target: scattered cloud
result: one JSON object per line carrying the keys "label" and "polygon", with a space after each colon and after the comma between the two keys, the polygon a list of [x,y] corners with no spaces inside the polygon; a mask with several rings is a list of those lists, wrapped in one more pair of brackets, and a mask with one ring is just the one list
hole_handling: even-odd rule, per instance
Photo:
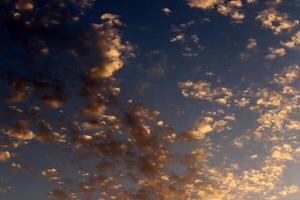
{"label": "scattered cloud", "polygon": [[96,67],[92,67],[89,74],[91,78],[107,78],[112,76],[114,72],[118,71],[123,65],[122,53],[126,52],[128,53],[132,50],[132,46],[127,46],[130,44],[124,45],[121,41],[121,37],[118,32],[118,30],[113,26],[121,26],[122,24],[119,18],[119,16],[108,13],[101,15],[101,19],[105,22],[102,24],[94,26],[104,40],[99,40],[98,44],[100,49],[101,48],[105,47],[102,53],[103,59],[101,62],[101,66]]}
{"label": "scattered cloud", "polygon": [[235,22],[242,22],[245,17],[245,16],[241,11],[243,4],[241,0],[234,0],[226,1],[226,2],[222,0],[188,0],[188,5],[193,8],[204,9],[204,10],[211,9],[217,7],[217,11],[221,14],[226,16],[230,16]]}
{"label": "scattered cloud", "polygon": [[213,88],[211,84],[205,81],[199,81],[195,82],[191,81],[187,81],[179,83],[179,87],[181,90],[182,95],[186,97],[192,97],[197,99],[209,101],[214,102],[225,105],[229,104],[228,103],[228,101],[230,101],[233,95],[233,93],[231,89],[226,87],[223,87]]}
{"label": "scattered cloud", "polygon": [[300,45],[300,31],[298,31],[290,38],[291,39],[285,42],[281,42],[282,46],[286,48],[291,49],[298,48]]}
{"label": "scattered cloud", "polygon": [[222,2],[221,0],[189,0],[187,1],[189,6],[191,7],[203,9],[211,9],[213,8],[218,4]]}
{"label": "scattered cloud", "polygon": [[[183,97],[178,97],[180,102],[190,98],[198,100],[193,115],[188,116],[192,125],[183,128],[179,131],[171,126],[160,110],[153,110],[134,100],[124,101],[119,79],[115,75],[124,65],[128,56],[132,56],[133,48],[129,42],[123,41],[120,29],[124,25],[119,16],[110,13],[100,14],[100,23],[70,33],[65,27],[74,28],[73,23],[77,23],[81,16],[73,15],[64,22],[60,20],[64,14],[64,8],[70,1],[55,4],[53,12],[49,5],[44,19],[40,21],[34,13],[41,9],[34,1],[24,0],[12,4],[19,14],[7,12],[7,18],[14,21],[17,16],[21,27],[6,27],[13,44],[24,47],[31,61],[21,59],[17,61],[28,68],[22,68],[23,74],[12,68],[11,77],[5,77],[3,82],[8,83],[6,101],[1,104],[2,115],[0,145],[0,164],[7,165],[14,172],[23,172],[27,167],[26,158],[22,152],[23,148],[29,151],[32,144],[55,151],[55,155],[46,155],[44,159],[52,161],[43,163],[43,168],[39,169],[29,166],[31,176],[35,172],[55,186],[48,194],[49,199],[71,200],[99,198],[106,199],[200,199],[223,200],[251,200],[255,199],[276,200],[298,192],[298,186],[284,182],[289,163],[296,162],[300,154],[297,132],[300,128],[298,114],[300,107],[300,92],[297,86],[300,73],[299,65],[291,65],[276,73],[266,75],[264,84],[251,84],[241,87],[214,80],[214,73],[208,72],[197,81],[194,77],[185,79],[177,85]],[[191,21],[171,27],[174,34],[170,41],[183,46],[183,56],[197,56],[196,50],[205,48],[201,45],[201,33],[189,33],[185,31],[196,22]],[[238,22],[244,19],[241,0],[217,1],[188,0],[188,6],[203,9],[214,9]],[[296,26],[299,22],[290,20],[287,14],[270,9],[261,12],[257,18],[266,27],[279,34]],[[277,48],[270,48],[268,59],[285,56],[287,49],[296,49],[299,45],[299,31]],[[243,51],[248,54],[252,54],[259,48],[256,39],[246,37]],[[164,72],[160,66],[147,72],[161,76]],[[60,66],[53,71],[52,64],[66,63],[72,67],[66,68]],[[10,192],[11,187],[0,186],[0,193]],[[25,11],[33,20],[28,24],[24,16]],[[81,1],[83,7],[90,5],[91,1]],[[50,40],[46,33],[50,30],[54,40]],[[161,11],[168,15],[172,12],[166,8]],[[159,94],[150,93],[161,101]],[[34,72],[38,65],[43,70]],[[248,4],[256,1],[248,0]],[[165,104],[173,104],[165,100]],[[191,103],[186,106],[191,109]],[[57,158],[57,152],[62,153]],[[182,126],[180,120],[177,125]],[[136,86],[141,88],[143,84]]]}
{"label": "scattered cloud", "polygon": [[177,42],[178,43],[182,46],[183,50],[184,51],[180,54],[183,56],[188,57],[194,57],[198,55],[198,51],[200,50],[204,50],[206,48],[201,44],[199,36],[195,34],[189,34],[187,29],[191,27],[191,26],[195,24],[195,21],[188,21],[190,22],[179,24],[178,26],[172,25],[172,27],[171,31],[175,33],[175,36],[170,39],[170,42],[175,43]]}
{"label": "scattered cloud", "polygon": [[170,42],[184,42],[185,40],[185,35],[183,34],[179,34],[170,39]]}
{"label": "scattered cloud", "polygon": [[172,14],[172,11],[168,8],[163,8],[162,11],[164,14],[168,16]]}
{"label": "scattered cloud", "polygon": [[10,159],[11,157],[11,156],[10,152],[6,151],[2,152],[1,150],[0,152],[0,162],[4,162]]}
{"label": "scattered cloud", "polygon": [[269,8],[258,13],[256,19],[261,22],[262,26],[265,28],[271,29],[275,35],[277,35],[283,33],[284,31],[288,31],[293,29],[294,28],[299,24],[299,20],[293,20],[289,19],[289,17],[287,13],[281,13],[277,11],[277,10],[273,8]]}
{"label": "scattered cloud", "polygon": [[240,59],[243,60],[250,58],[251,56],[257,52],[257,46],[258,48],[257,40],[253,38],[249,38],[248,40],[248,44],[247,44],[245,49],[244,51],[240,53]]}
{"label": "scattered cloud", "polygon": [[278,57],[282,57],[286,55],[286,50],[283,48],[269,48],[269,54],[265,57],[268,59],[273,60]]}

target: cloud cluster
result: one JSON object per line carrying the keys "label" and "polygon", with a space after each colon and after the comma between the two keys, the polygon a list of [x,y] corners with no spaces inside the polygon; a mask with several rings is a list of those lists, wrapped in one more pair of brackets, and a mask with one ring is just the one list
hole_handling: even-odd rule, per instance
{"label": "cloud cluster", "polygon": [[300,45],[300,33],[298,30],[297,32],[293,34],[289,40],[283,42],[283,41],[280,42],[281,46],[282,47],[274,48],[273,47],[269,48],[269,53],[266,57],[267,59],[271,59],[272,60],[278,57],[282,57],[282,56],[286,55],[287,51],[291,49],[296,49],[297,51]]}
{"label": "cloud cluster", "polygon": [[273,47],[269,48],[269,53],[270,54],[266,55],[266,59],[268,59],[272,60],[278,57],[282,57],[286,55],[286,50],[283,48],[271,48]]}
{"label": "cloud cluster", "polygon": [[221,0],[188,0],[188,5],[191,7],[205,9],[211,9],[217,5],[218,4],[222,2]]}
{"label": "cloud cluster", "polygon": [[242,6],[243,8],[243,4],[241,0],[234,0],[226,1],[226,2],[222,0],[188,0],[187,2],[190,7],[195,8],[207,10],[208,9],[212,9],[216,7],[217,7],[218,14],[219,13],[226,16],[230,16],[235,22],[242,22],[245,17],[245,16],[241,11]]}
{"label": "cloud cluster", "polygon": [[[250,141],[261,143],[266,146],[266,155],[253,153],[248,156],[253,160],[262,160],[258,169],[246,169],[239,173],[235,171],[240,169],[239,165],[229,166],[223,167],[223,169],[218,167],[207,169],[206,173],[210,173],[210,179],[215,185],[208,185],[204,190],[197,188],[195,183],[190,186],[192,191],[197,191],[200,197],[204,197],[210,199],[251,199],[255,198],[264,199],[279,199],[298,192],[298,186],[294,185],[283,186],[281,181],[287,167],[287,162],[291,162],[296,161],[299,144],[293,135],[293,131],[299,128],[298,122],[292,119],[293,114],[299,109],[299,91],[292,86],[299,78],[299,66],[296,65],[284,68],[282,72],[274,75],[269,84],[280,85],[280,89],[258,88],[252,88],[253,92],[234,93],[232,97],[234,102],[242,98],[250,99],[248,103],[243,106],[251,111],[258,113],[257,119],[257,127],[253,130],[249,130],[248,133],[244,134],[233,141],[234,146],[241,150],[251,144]],[[207,134],[213,131],[213,118],[204,118],[199,124],[199,129],[192,129],[189,131],[200,138],[208,137]],[[212,99],[212,97],[201,91],[207,91],[207,89],[197,87],[197,92],[191,92],[189,96],[182,94],[186,97],[196,97],[201,100],[205,98]],[[215,93],[210,90],[210,94]]]}
{"label": "cloud cluster", "polygon": [[271,8],[264,10],[257,14],[256,20],[260,21],[263,27],[267,28],[273,31],[274,34],[277,35],[283,33],[284,31],[288,31],[293,29],[294,28],[299,24],[299,20],[293,20],[289,19],[289,17],[287,13],[282,13],[278,12],[275,8]]}
{"label": "cloud cluster", "polygon": [[287,48],[290,49],[298,48],[300,45],[300,31],[298,31],[290,38],[291,39],[285,42],[281,42],[282,45]]}
{"label": "cloud cluster", "polygon": [[197,99],[209,101],[214,102],[220,104],[227,105],[228,103],[231,99],[233,95],[233,93],[231,89],[226,87],[223,87],[213,88],[211,84],[205,81],[199,81],[195,82],[191,81],[187,81],[179,83],[179,87],[181,90],[182,95],[186,97],[192,97]]}
{"label": "cloud cluster", "polygon": [[180,24],[178,25],[172,25],[172,29],[171,30],[174,34],[174,35],[170,40],[171,43],[179,43],[179,45],[183,47],[183,51],[181,55],[185,56],[186,57],[194,57],[198,55],[198,51],[200,50],[204,50],[205,48],[201,43],[199,36],[195,34],[190,34],[186,32],[188,32],[188,28],[193,27],[191,26],[195,24],[195,21],[188,21],[190,22]]}

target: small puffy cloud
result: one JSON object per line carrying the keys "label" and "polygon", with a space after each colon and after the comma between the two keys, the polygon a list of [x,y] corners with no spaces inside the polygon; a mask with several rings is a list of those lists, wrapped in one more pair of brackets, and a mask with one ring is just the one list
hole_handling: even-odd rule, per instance
{"label": "small puffy cloud", "polygon": [[261,22],[263,27],[267,28],[272,30],[275,35],[279,34],[286,30],[290,30],[297,26],[299,24],[299,20],[290,20],[288,14],[286,13],[279,13],[276,9],[272,8],[268,9],[267,9],[260,12],[256,18],[257,20]]}
{"label": "small puffy cloud", "polygon": [[8,193],[12,188],[9,186],[10,187],[6,187],[0,186],[0,194]]}
{"label": "small puffy cloud", "polygon": [[291,39],[285,42],[281,42],[281,43],[285,48],[292,49],[296,48],[300,46],[300,31],[297,31],[291,38]]}
{"label": "small puffy cloud", "polygon": [[102,14],[100,17],[105,23],[106,24],[110,26],[114,26],[117,25],[121,26],[122,24],[118,15],[116,15],[109,13],[105,13],[106,14]]}
{"label": "small puffy cloud", "polygon": [[278,92],[266,89],[261,89],[257,91],[257,94],[258,98],[256,102],[256,105],[266,107],[279,107],[281,106],[283,101],[283,97],[282,94],[278,93]]}
{"label": "small puffy cloud", "polygon": [[12,170],[16,172],[16,171],[20,171],[22,168],[22,166],[20,164],[16,163],[12,163],[10,167],[11,169]]}
{"label": "small puffy cloud", "polygon": [[102,52],[102,56],[103,60],[99,64],[99,66],[92,67],[89,73],[90,77],[94,79],[101,78],[108,78],[110,77],[123,66],[124,62],[123,61],[123,54],[128,53],[132,51],[133,47],[128,43],[123,44],[121,40],[121,36],[118,30],[114,27],[123,25],[118,15],[114,15],[109,13],[105,13],[100,17],[103,21],[103,23],[99,25],[94,25],[94,27],[99,33],[99,38],[98,45]]}
{"label": "small puffy cloud", "polygon": [[203,50],[205,48],[200,42],[200,38],[195,34],[190,35],[190,33],[186,30],[190,27],[196,22],[194,21],[190,21],[186,23],[182,23],[176,26],[177,25],[172,25],[172,27],[171,31],[174,32],[174,36],[170,39],[170,42],[175,43],[175,42],[180,44],[183,49],[183,52],[180,54],[186,57],[194,57],[198,55],[198,51],[201,50]]}
{"label": "small puffy cloud", "polygon": [[252,38],[250,38],[249,37],[248,42],[246,46],[244,51],[240,53],[240,59],[243,60],[250,58],[256,51],[257,53],[257,45],[258,47],[256,39]]}
{"label": "small puffy cloud", "polygon": [[283,48],[271,48],[273,47],[269,48],[269,53],[270,54],[266,55],[266,59],[273,60],[278,57],[282,57],[286,55],[286,50]]}
{"label": "small puffy cloud", "polygon": [[290,39],[290,40],[284,42],[282,41],[280,42],[282,47],[276,48],[269,48],[270,52],[266,57],[268,59],[275,59],[277,57],[281,57],[285,55],[287,50],[290,49],[299,48],[300,44],[300,31],[297,31]]}
{"label": "small puffy cloud", "polygon": [[34,7],[34,6],[31,0],[18,0],[16,3],[16,9],[18,10],[25,11],[29,11],[33,9]]}
{"label": "small puffy cloud", "polygon": [[184,42],[185,40],[185,35],[183,34],[179,34],[170,39],[170,42]]}
{"label": "small puffy cloud", "polygon": [[186,130],[183,135],[185,139],[191,139],[204,140],[207,136],[209,134],[214,132],[215,133],[219,133],[226,130],[230,130],[232,128],[231,127],[230,123],[234,122],[236,119],[234,114],[227,114],[222,110],[221,109],[215,112],[208,112],[194,123],[194,126],[191,128]]}
{"label": "small puffy cloud", "polygon": [[45,95],[41,97],[41,101],[47,106],[50,108],[52,108],[56,109],[62,106],[63,101],[63,97],[55,96]]}
{"label": "small puffy cloud", "polygon": [[203,140],[207,134],[213,131],[213,129],[212,125],[214,121],[213,118],[209,117],[205,117],[196,123],[194,129],[191,130],[187,133],[190,135],[194,138],[196,139]]}
{"label": "small puffy cloud", "polygon": [[287,130],[300,130],[300,121],[289,121],[286,126]]}
{"label": "small puffy cloud", "polygon": [[225,4],[220,4],[217,9],[219,13],[220,13],[226,16],[228,15],[229,16],[235,21],[237,22],[241,22],[245,17],[245,16],[240,10],[240,9],[243,5],[241,0],[232,0],[230,1],[229,1]]}
{"label": "small puffy cloud", "polygon": [[272,158],[276,159],[277,160],[293,160],[293,156],[292,155],[293,151],[292,147],[288,144],[285,144],[281,146],[274,146],[272,150]]}
{"label": "small puffy cloud", "polygon": [[9,151],[0,151],[0,162],[4,162],[10,159],[11,157],[11,155]]}
{"label": "small puffy cloud", "polygon": [[234,138],[233,145],[238,148],[243,148],[246,142],[250,140],[250,137],[248,136],[243,136],[239,137],[235,139]]}
{"label": "small puffy cloud", "polygon": [[248,43],[246,47],[248,48],[246,49],[256,49],[257,47],[257,43],[256,39],[252,38],[249,38]]}
{"label": "small puffy cloud", "polygon": [[276,6],[282,3],[284,1],[282,0],[268,0],[267,3],[268,4],[272,6]]}
{"label": "small puffy cloud", "polygon": [[222,0],[187,0],[189,6],[194,8],[207,9],[212,9],[214,7],[218,4],[222,2]]}
{"label": "small puffy cloud", "polygon": [[48,177],[53,176],[57,176],[58,174],[57,170],[53,168],[51,169],[47,169],[42,172],[42,175]]}
{"label": "small puffy cloud", "polygon": [[179,87],[181,90],[182,95],[186,97],[192,97],[197,99],[211,101],[215,102],[219,104],[227,105],[229,100],[233,97],[233,93],[231,89],[226,87],[221,87],[213,88],[211,84],[205,81],[199,81],[195,82],[191,81],[187,81],[179,83]]}
{"label": "small puffy cloud", "polygon": [[257,0],[247,0],[247,3],[250,4],[257,2]]}
{"label": "small puffy cloud", "polygon": [[24,81],[18,80],[16,80],[11,83],[11,89],[10,93],[7,98],[7,101],[11,103],[19,103],[26,100],[28,98],[30,91],[30,86],[26,83]]}
{"label": "small puffy cloud", "polygon": [[34,134],[33,133],[31,130],[27,130],[26,129],[22,130],[10,130],[5,133],[10,137],[20,140],[24,140],[24,141],[28,140],[32,140],[34,138]]}
{"label": "small puffy cloud", "polygon": [[87,115],[96,116],[102,116],[105,112],[106,108],[105,104],[101,101],[95,101],[93,102],[89,102],[82,110],[83,113]]}
{"label": "small puffy cloud", "polygon": [[165,15],[169,16],[172,12],[169,8],[163,8],[162,11]]}
{"label": "small puffy cloud", "polygon": [[98,129],[102,127],[103,127],[104,124],[105,123],[100,120],[86,120],[82,122],[81,125],[85,130]]}
{"label": "small puffy cloud", "polygon": [[287,196],[291,194],[297,193],[299,192],[299,188],[295,185],[291,185],[293,186],[285,186],[281,192],[280,190],[280,195],[283,196]]}
{"label": "small puffy cloud", "polygon": [[300,67],[298,65],[295,65],[288,67],[284,69],[281,73],[277,74],[274,75],[273,78],[272,82],[275,83],[280,84],[278,85],[286,86],[292,83],[297,79],[299,78],[300,72]]}
{"label": "small puffy cloud", "polygon": [[50,168],[52,169],[47,169],[43,171],[42,172],[42,176],[47,177],[49,181],[50,182],[56,184],[60,184],[58,185],[64,184],[63,180],[58,176],[58,171],[54,168]]}
{"label": "small puffy cloud", "polygon": [[236,99],[234,100],[235,104],[239,107],[244,107],[248,105],[249,105],[250,101],[248,98],[242,97],[243,98]]}
{"label": "small puffy cloud", "polygon": [[210,9],[214,9],[212,8],[217,7],[217,11],[221,14],[225,15],[226,16],[230,16],[233,20],[237,22],[241,22],[245,17],[243,13],[242,13],[240,9],[243,5],[241,0],[232,0],[225,2],[222,0],[188,0],[188,5],[193,8],[203,9],[205,10]]}
{"label": "small puffy cloud", "polygon": [[48,194],[48,195],[51,200],[75,200],[78,198],[75,198],[68,194],[62,190],[58,189],[57,189],[50,191]]}

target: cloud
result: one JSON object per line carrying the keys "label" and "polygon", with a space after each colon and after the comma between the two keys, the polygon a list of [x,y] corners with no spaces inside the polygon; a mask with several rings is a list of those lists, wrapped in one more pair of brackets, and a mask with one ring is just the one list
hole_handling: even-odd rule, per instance
{"label": "cloud", "polygon": [[278,74],[274,74],[272,82],[283,86],[287,86],[291,84],[296,80],[299,78],[300,72],[300,67],[297,65],[292,65],[292,66],[285,68],[282,72]]}
{"label": "cloud", "polygon": [[186,81],[184,82],[180,82],[178,85],[181,90],[182,95],[186,97],[192,97],[201,100],[203,100],[215,102],[219,104],[227,105],[231,99],[233,95],[232,91],[230,88],[224,87],[213,88],[211,84],[205,81],[199,81],[195,82],[191,81]]}
{"label": "cloud", "polygon": [[122,44],[120,35],[118,31],[114,26],[121,26],[122,24],[119,18],[119,16],[108,13],[101,15],[101,19],[105,22],[102,24],[93,26],[99,33],[99,38],[103,38],[98,41],[99,48],[103,49],[102,55],[103,59],[101,62],[100,66],[92,67],[89,73],[89,76],[94,79],[95,78],[106,78],[110,77],[124,65],[123,61],[122,56],[124,52],[128,53],[132,51],[132,47],[128,44]]}
{"label": "cloud", "polygon": [[0,194],[9,193],[7,192],[11,191],[12,188],[9,186],[10,187],[6,187],[0,186]]}
{"label": "cloud", "polygon": [[7,98],[7,101],[12,103],[16,103],[24,101],[29,97],[30,93],[30,89],[31,89],[29,85],[24,81],[20,80],[16,80],[11,83],[11,91]]}
{"label": "cloud", "polygon": [[11,157],[11,155],[9,151],[0,151],[0,162],[4,162],[10,159]]}
{"label": "cloud", "polygon": [[225,4],[220,4],[217,9],[219,13],[220,13],[226,16],[228,15],[236,22],[241,22],[245,17],[245,16],[240,10],[241,7],[243,6],[242,1],[238,0],[233,0],[229,1]]}
{"label": "cloud", "polygon": [[249,38],[248,40],[248,44],[247,44],[245,49],[244,51],[240,53],[240,59],[243,60],[250,58],[252,55],[253,57],[253,54],[257,52],[257,46],[258,48],[257,41],[255,38]]}
{"label": "cloud", "polygon": [[246,49],[256,49],[257,47],[257,43],[256,39],[252,38],[249,38],[248,41],[248,43],[246,47],[248,48]]}
{"label": "cloud", "polygon": [[256,3],[258,1],[256,0],[247,0],[248,5],[249,4]]}
{"label": "cloud", "polygon": [[293,186],[285,186],[281,192],[280,190],[280,195],[283,196],[287,196],[291,194],[293,194],[299,192],[299,188],[295,185],[291,185]]}
{"label": "cloud", "polygon": [[282,57],[286,55],[286,50],[283,48],[271,48],[273,47],[269,48],[269,53],[270,54],[266,55],[266,59],[273,60],[278,57]]}
{"label": "cloud", "polygon": [[198,121],[195,125],[195,128],[189,131],[188,130],[188,135],[196,139],[203,140],[207,134],[213,131],[214,130],[212,126],[214,119],[210,117],[204,117],[203,119]]}
{"label": "cloud", "polygon": [[299,31],[292,35],[291,38],[287,41],[283,42],[283,41],[280,42],[281,46],[282,47],[276,48],[269,48],[270,53],[266,56],[267,59],[271,59],[272,60],[278,57],[281,57],[285,55],[287,51],[287,50],[292,49],[298,49],[298,48],[300,45],[300,33]]}
{"label": "cloud", "polygon": [[50,182],[54,184],[63,185],[64,183],[64,182],[58,175],[58,171],[56,169],[52,168],[53,169],[47,169],[43,171],[42,172],[42,176],[47,177],[49,181]]}
{"label": "cloud", "polygon": [[56,109],[62,106],[62,104],[64,101],[64,97],[58,96],[53,96],[45,95],[40,98],[43,103],[47,106],[51,108],[55,108]]}
{"label": "cloud", "polygon": [[168,15],[172,14],[172,11],[168,8],[163,8],[162,11],[165,15],[170,16]]}
{"label": "cloud", "polygon": [[299,31],[297,32],[291,36],[290,40],[283,42],[284,41],[279,42],[281,43],[281,47],[277,48],[269,48],[270,53],[266,56],[267,59],[271,59],[272,60],[278,57],[281,57],[285,55],[287,51],[287,50],[292,49],[298,49],[298,48],[300,45],[300,33]]}
{"label": "cloud", "polygon": [[241,11],[240,9],[243,5],[241,0],[232,0],[225,2],[222,0],[187,0],[188,5],[193,8],[204,9],[204,10],[211,9],[217,7],[217,11],[221,14],[227,16],[227,15],[231,17],[235,22],[242,22],[242,21],[245,17],[245,16]]}
{"label": "cloud", "polygon": [[296,48],[300,46],[300,31],[298,31],[290,38],[291,39],[285,42],[281,42],[281,45],[285,47],[285,48],[292,49]]}
{"label": "cloud", "polygon": [[187,0],[189,6],[194,8],[207,9],[211,9],[217,5],[218,4],[222,2],[221,0]]}
{"label": "cloud", "polygon": [[16,8],[17,10],[26,11],[31,10],[35,7],[34,6],[31,0],[17,0],[16,4]]}
{"label": "cloud", "polygon": [[5,133],[9,136],[9,137],[17,139],[22,141],[31,140],[34,138],[34,135],[32,131],[31,130],[27,130],[25,129],[23,130],[10,130]]}
{"label": "cloud", "polygon": [[271,29],[275,35],[277,35],[282,33],[285,31],[291,30],[296,27],[299,23],[299,20],[290,20],[288,14],[286,13],[279,13],[276,9],[272,8],[270,8],[259,12],[259,13],[255,19],[261,22],[263,27],[266,28]]}
{"label": "cloud", "polygon": [[285,144],[281,146],[274,146],[272,150],[272,158],[276,159],[277,160],[293,160],[292,154],[293,150],[291,146],[289,144]]}
{"label": "cloud", "polygon": [[52,200],[76,200],[78,199],[75,194],[70,194],[70,195],[65,192],[64,191],[59,189],[57,189],[50,191],[48,194],[49,198]]}
{"label": "cloud", "polygon": [[170,39],[170,42],[184,42],[185,40],[185,35],[183,34],[179,34]]}
{"label": "cloud", "polygon": [[188,31],[186,30],[190,27],[196,22],[194,21],[188,21],[190,22],[179,24],[178,26],[172,25],[172,27],[171,31],[175,33],[175,37],[174,35],[170,40],[170,42],[175,43],[179,43],[183,48],[183,52],[180,54],[186,57],[194,57],[198,55],[198,53],[197,51],[206,49],[205,48],[200,42],[200,38],[195,34],[189,35]]}

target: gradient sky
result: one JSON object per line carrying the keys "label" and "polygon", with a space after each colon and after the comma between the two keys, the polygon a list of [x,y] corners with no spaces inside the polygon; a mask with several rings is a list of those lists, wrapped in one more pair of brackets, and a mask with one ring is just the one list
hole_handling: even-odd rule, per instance
{"label": "gradient sky", "polygon": [[300,0],[110,0],[2,0],[0,4],[0,152],[0,200],[228,200],[299,200],[300,196],[300,54]]}

